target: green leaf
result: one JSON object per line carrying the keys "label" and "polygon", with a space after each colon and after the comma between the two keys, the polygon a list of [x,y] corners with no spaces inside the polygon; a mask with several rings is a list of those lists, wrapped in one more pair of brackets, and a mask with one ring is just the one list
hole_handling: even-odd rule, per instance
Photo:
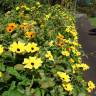
{"label": "green leaf", "polygon": [[10,91],[6,91],[1,95],[4,96],[23,96],[25,95],[21,93],[16,89]]}
{"label": "green leaf", "polygon": [[6,73],[4,73],[4,74],[3,78],[5,83],[6,82],[12,77],[8,74]]}
{"label": "green leaf", "polygon": [[15,85],[15,81],[13,81],[8,91],[6,91],[1,95],[4,96],[24,96],[24,94],[23,94],[19,91]]}
{"label": "green leaf", "polygon": [[9,90],[13,90],[15,87],[15,82],[14,80],[11,84],[11,88],[10,86]]}
{"label": "green leaf", "polygon": [[21,71],[19,70],[24,70],[24,68],[22,64],[17,64],[14,66],[16,70]]}
{"label": "green leaf", "polygon": [[24,79],[22,80],[24,81],[19,82],[19,85],[25,85],[26,86],[30,85],[30,80],[26,78]]}
{"label": "green leaf", "polygon": [[45,78],[41,80],[40,79],[39,83],[41,86],[41,88],[46,89],[46,88],[53,87],[55,84],[53,80],[49,78]]}
{"label": "green leaf", "polygon": [[14,76],[18,79],[22,79],[20,75],[14,67],[7,67],[6,72]]}
{"label": "green leaf", "polygon": [[41,96],[41,93],[40,88],[36,88],[35,91],[35,96]]}
{"label": "green leaf", "polygon": [[0,71],[5,71],[5,65],[2,63],[0,63]]}
{"label": "green leaf", "polygon": [[84,93],[79,93],[79,95],[77,96],[86,96],[86,94]]}

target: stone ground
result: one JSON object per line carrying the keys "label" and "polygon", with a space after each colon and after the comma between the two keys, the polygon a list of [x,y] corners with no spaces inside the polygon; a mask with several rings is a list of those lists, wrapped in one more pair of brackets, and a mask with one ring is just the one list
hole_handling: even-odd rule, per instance
{"label": "stone ground", "polygon": [[[77,22],[76,27],[77,25],[77,30],[79,33],[79,42],[82,46],[84,51],[87,56],[83,57],[83,61],[88,64],[89,64],[90,68],[90,70],[86,71],[84,76],[86,81],[93,80],[96,85],[96,54],[90,54],[95,51],[96,53],[96,35],[89,35],[90,30],[89,32],[89,30],[93,28],[90,23],[87,16],[83,14],[78,14],[77,17]],[[92,96],[93,96],[94,93],[92,93]]]}

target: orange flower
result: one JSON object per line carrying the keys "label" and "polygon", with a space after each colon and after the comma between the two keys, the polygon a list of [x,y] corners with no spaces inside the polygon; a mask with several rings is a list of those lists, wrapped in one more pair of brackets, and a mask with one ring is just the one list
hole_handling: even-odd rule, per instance
{"label": "orange flower", "polygon": [[30,25],[27,23],[22,23],[20,26],[21,30],[26,31],[30,28]]}
{"label": "orange flower", "polygon": [[61,39],[60,40],[64,39],[64,37],[60,32],[57,36],[57,39]]}
{"label": "orange flower", "polygon": [[57,46],[59,47],[63,47],[65,43],[63,39],[62,41],[60,40],[59,42],[59,39],[56,43]]}
{"label": "orange flower", "polygon": [[59,47],[63,47],[65,43],[65,41],[64,36],[60,33],[58,33],[57,37],[56,35],[57,40],[56,45]]}
{"label": "orange flower", "polygon": [[71,51],[71,48],[66,48],[67,51]]}
{"label": "orange flower", "polygon": [[25,36],[29,38],[34,38],[36,34],[35,32],[27,32],[26,31]]}
{"label": "orange flower", "polygon": [[14,23],[9,23],[7,26],[6,30],[8,30],[6,31],[10,33],[13,32],[16,27],[16,24]]}

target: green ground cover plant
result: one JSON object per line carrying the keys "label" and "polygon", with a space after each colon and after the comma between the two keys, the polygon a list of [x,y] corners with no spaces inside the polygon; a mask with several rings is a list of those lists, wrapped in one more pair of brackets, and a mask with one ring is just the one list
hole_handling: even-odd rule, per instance
{"label": "green ground cover plant", "polygon": [[92,25],[92,26],[96,27],[96,17],[90,17],[89,19]]}
{"label": "green ground cover plant", "polygon": [[3,15],[1,16],[0,21],[0,95],[3,96],[88,96],[88,92],[91,92],[95,87],[94,83],[92,81],[86,82],[83,77],[83,72],[89,69],[89,67],[87,64],[83,63],[81,58],[83,54],[82,48],[80,44],[78,42],[78,34],[75,27],[75,18],[73,14],[63,7],[59,5],[50,6],[46,4],[40,4],[40,2],[34,1],[33,1],[31,5],[28,5],[24,3],[22,3],[14,8],[13,10],[9,11]]}

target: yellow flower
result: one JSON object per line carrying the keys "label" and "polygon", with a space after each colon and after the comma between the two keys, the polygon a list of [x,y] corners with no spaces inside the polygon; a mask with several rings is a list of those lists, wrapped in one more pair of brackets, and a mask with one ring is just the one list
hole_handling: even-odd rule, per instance
{"label": "yellow flower", "polygon": [[56,38],[62,40],[60,39],[64,39],[64,36],[60,33],[59,32]]}
{"label": "yellow flower", "polygon": [[70,56],[70,55],[69,51],[62,51],[62,53],[61,51],[62,55],[66,56]]}
{"label": "yellow flower", "polygon": [[85,71],[89,69],[89,66],[86,64],[82,63],[81,66],[83,69]]}
{"label": "yellow flower", "polygon": [[71,43],[75,46],[79,46],[78,42],[75,42],[75,41]]}
{"label": "yellow flower", "polygon": [[75,73],[75,70],[78,70],[82,68],[83,71],[85,71],[89,69],[89,66],[87,64],[81,63],[83,64],[77,64],[72,66],[73,70],[73,73]]}
{"label": "yellow flower", "polygon": [[18,5],[16,8],[16,10],[17,12],[20,8]]}
{"label": "yellow flower", "polygon": [[66,91],[71,92],[72,92],[73,88],[73,85],[70,83],[66,83],[68,84],[62,84],[62,85]]}
{"label": "yellow flower", "polygon": [[0,45],[0,55],[3,53],[4,49],[2,45]]}
{"label": "yellow flower", "polygon": [[24,68],[33,69],[33,68],[37,69],[42,65],[42,61],[41,58],[33,57],[30,56],[29,58],[25,58],[23,64],[25,64]]}
{"label": "yellow flower", "polygon": [[65,38],[65,43],[70,44],[71,41],[66,39]]}
{"label": "yellow flower", "polygon": [[73,39],[77,41],[78,40],[78,36],[75,36]]}
{"label": "yellow flower", "polygon": [[64,82],[69,82],[70,80],[69,74],[68,76],[66,73],[62,72],[57,72],[57,74],[63,82],[66,81]]}
{"label": "yellow flower", "polygon": [[69,61],[70,63],[74,63],[75,62],[74,59],[70,58]]}
{"label": "yellow flower", "polygon": [[20,25],[20,29],[24,31],[28,31],[30,27],[31,26],[27,23],[23,23]]}
{"label": "yellow flower", "polygon": [[0,72],[0,78],[4,75],[2,74],[4,73]]}
{"label": "yellow flower", "polygon": [[91,80],[90,82],[89,80],[88,85],[87,91],[90,92],[94,89],[95,89],[95,85]]}
{"label": "yellow flower", "polygon": [[75,54],[77,55],[75,56],[80,56],[82,54],[78,51],[77,50]]}
{"label": "yellow flower", "polygon": [[65,30],[67,32],[71,33],[72,36],[77,37],[77,32],[75,26],[76,25],[70,25],[72,26],[67,26]]}
{"label": "yellow flower", "polygon": [[50,46],[50,47],[54,45],[53,43],[55,42],[52,40],[51,40],[48,45]]}
{"label": "yellow flower", "polygon": [[25,47],[25,49],[29,54],[29,52],[34,53],[34,52],[39,51],[39,47],[37,47],[37,44],[33,42],[32,43],[28,43]]}
{"label": "yellow flower", "polygon": [[71,29],[72,31],[71,26],[67,26],[65,30],[66,32],[70,32]]}
{"label": "yellow flower", "polygon": [[73,31],[69,32],[73,35],[71,36],[75,36],[73,37],[77,36],[77,32],[75,31]]}
{"label": "yellow flower", "polygon": [[69,47],[74,51],[77,49],[73,46]]}
{"label": "yellow flower", "polygon": [[20,41],[16,42],[14,42],[10,45],[9,50],[16,53],[24,53],[25,51],[25,43],[24,43]]}
{"label": "yellow flower", "polygon": [[64,37],[61,33],[58,33],[57,37],[56,35],[57,40],[56,45],[60,47],[63,47],[65,43],[66,38],[65,40]]}
{"label": "yellow flower", "polygon": [[47,51],[47,54],[46,52],[45,57],[49,59],[50,61],[54,61],[54,59],[52,55],[51,51]]}

